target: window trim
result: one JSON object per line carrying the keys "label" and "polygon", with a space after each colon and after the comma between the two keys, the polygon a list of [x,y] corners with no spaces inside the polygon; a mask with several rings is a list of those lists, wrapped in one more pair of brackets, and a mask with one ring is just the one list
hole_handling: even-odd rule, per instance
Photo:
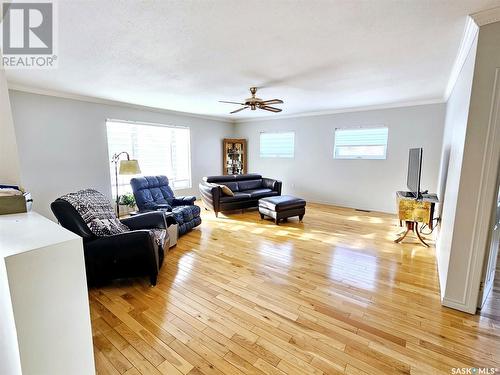
{"label": "window trim", "polygon": [[110,122],[125,123],[125,124],[142,125],[155,126],[167,128],[178,128],[191,130],[192,129],[188,126],[180,125],[175,125],[165,124],[153,122],[141,121],[125,120],[109,118],[106,118],[105,122],[105,126],[108,121]]}
{"label": "window trim", "polygon": [[[336,160],[387,160],[387,156],[389,139],[389,127],[385,125],[375,125],[371,126],[356,126],[348,127],[350,126],[342,127],[338,127],[334,128],[334,132],[333,133],[334,137],[333,148],[333,159]],[[380,156],[372,156],[368,155],[360,156],[340,156],[336,155],[337,130],[363,130],[366,129],[387,129],[387,134],[386,141],[384,147],[384,155],[379,157]]]}
{"label": "window trim", "polygon": [[[173,183],[169,185],[173,191],[180,191],[185,190],[192,189],[193,184],[192,167],[192,155],[191,151],[192,135],[191,127],[182,125],[175,125],[143,121],[125,120],[110,118],[106,118],[104,124],[105,128],[108,122],[122,123],[132,125],[141,125],[161,127],[165,128],[188,129],[189,133],[188,156],[189,155],[188,161],[189,175],[189,182],[187,187],[178,188],[174,187]],[[109,143],[107,131],[107,127],[106,129],[106,142],[108,149],[108,156],[109,154]],[[111,176],[112,185],[112,189],[114,189],[113,176]],[[119,188],[121,185],[119,183]]]}
{"label": "window trim", "polygon": [[[260,131],[259,134],[259,157],[262,159],[294,159],[295,157],[295,131],[291,130],[284,130],[282,131]],[[263,156],[261,150],[261,137],[263,133],[272,134],[289,134],[289,133],[293,134],[293,151],[292,156],[283,156],[277,155],[267,156]]]}

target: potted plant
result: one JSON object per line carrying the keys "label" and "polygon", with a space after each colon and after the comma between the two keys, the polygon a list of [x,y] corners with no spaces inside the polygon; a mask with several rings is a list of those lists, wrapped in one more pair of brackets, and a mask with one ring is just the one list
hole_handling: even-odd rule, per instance
{"label": "potted plant", "polygon": [[120,211],[124,213],[128,213],[132,211],[136,210],[136,203],[134,195],[131,193],[127,193],[120,196],[119,201],[120,207]]}

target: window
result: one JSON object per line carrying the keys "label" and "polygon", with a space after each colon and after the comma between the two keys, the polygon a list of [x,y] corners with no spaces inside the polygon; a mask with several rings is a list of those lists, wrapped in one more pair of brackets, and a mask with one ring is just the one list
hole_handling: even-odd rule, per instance
{"label": "window", "polygon": [[335,129],[334,156],[335,159],[386,159],[388,132],[388,127],[378,127],[376,128],[353,128]]}
{"label": "window", "polygon": [[278,132],[274,133],[266,132],[262,132],[260,135],[260,158],[294,158],[294,132]]}
{"label": "window", "polygon": [[[170,186],[174,189],[183,189],[191,187],[190,153],[190,132],[189,128],[136,123],[112,120],[106,121],[108,143],[109,161],[113,154],[125,151],[129,153],[131,159],[137,159],[143,175],[165,175],[169,177]],[[131,188],[129,183],[131,176],[118,176],[120,193],[130,192]],[[115,192],[114,164],[110,163],[113,195]]]}

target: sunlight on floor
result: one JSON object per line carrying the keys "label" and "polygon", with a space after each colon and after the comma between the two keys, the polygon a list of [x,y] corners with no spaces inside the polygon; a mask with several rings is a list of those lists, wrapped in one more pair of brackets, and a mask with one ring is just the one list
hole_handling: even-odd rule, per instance
{"label": "sunlight on floor", "polygon": [[263,260],[270,259],[274,261],[278,260],[280,264],[280,268],[284,269],[283,266],[286,266],[286,270],[293,266],[294,256],[294,247],[292,243],[284,243],[277,245],[271,242],[262,242],[257,248],[258,253]]}
{"label": "sunlight on floor", "polygon": [[180,258],[179,263],[178,261],[179,267],[181,267],[183,271],[184,272],[177,272],[176,276],[175,277],[174,282],[179,283],[185,282],[186,281],[191,277],[192,273],[191,271],[194,269],[195,258],[193,256],[186,254]]}
{"label": "sunlight on floor", "polygon": [[[356,212],[347,208],[311,205],[302,223],[292,219],[278,226],[269,220],[261,220],[256,212],[230,214],[217,218],[204,212],[202,225],[180,238],[178,244],[167,253],[156,287],[151,288],[146,280],[92,291],[90,296],[93,328],[97,358],[115,360],[120,353],[109,350],[115,339],[121,337],[131,342],[132,346],[120,346],[124,355],[131,355],[133,348],[144,348],[144,354],[154,353],[155,347],[160,349],[153,359],[165,373],[181,373],[162,366],[165,358],[174,365],[193,358],[192,350],[202,357],[211,349],[210,356],[218,365],[226,359],[242,361],[236,354],[228,355],[226,343],[236,348],[243,344],[246,355],[264,355],[268,358],[297,355],[307,359],[313,353],[334,359],[341,353],[343,357],[374,371],[364,373],[448,373],[451,365],[460,366],[455,351],[468,358],[480,351],[485,363],[495,363],[497,334],[491,337],[488,330],[496,329],[490,319],[465,316],[441,306],[434,247],[424,248],[411,236],[400,245],[393,242],[400,230],[393,215]],[[397,348],[398,357],[409,358],[420,367],[397,367],[392,371],[386,366],[397,362],[393,357],[387,364],[388,351]],[[327,363],[313,361],[297,371],[275,371],[271,373],[339,373],[328,368],[315,370],[310,365]],[[432,351],[447,363],[426,355]],[[365,354],[357,350],[362,347],[368,348]],[[237,373],[236,367],[225,373]],[[183,373],[190,373],[190,364]],[[174,359],[170,355],[178,349]]]}
{"label": "sunlight on floor", "polygon": [[[268,219],[261,220],[258,216],[258,212],[250,210],[244,213],[236,213],[220,214],[219,218],[209,217],[209,220],[221,229],[240,234],[246,233],[260,236],[264,239],[272,236],[274,238],[273,247],[276,251],[280,251],[281,259],[287,266],[292,259],[290,251],[286,244],[286,239],[291,238],[301,240],[306,244],[311,241],[315,241],[328,245],[333,253],[339,248],[369,253],[374,252],[368,244],[376,246],[382,241],[386,243],[384,247],[377,249],[378,252],[390,254],[396,251],[409,259],[422,259],[433,257],[433,251],[423,248],[410,236],[405,241],[406,247],[393,242],[401,230],[393,216],[384,213],[384,217],[373,216],[380,213],[371,213],[352,215],[346,215],[342,218],[347,223],[363,223],[357,238],[353,238],[347,231],[353,229],[350,224],[339,226],[333,226],[331,230],[319,229],[310,223],[328,222],[330,213],[326,210],[321,210],[321,218],[318,222],[317,215],[306,216],[304,221],[300,223],[293,218],[282,223],[278,226]],[[271,248],[266,242],[257,244],[257,249],[261,255]],[[332,213],[331,220],[338,220],[338,213]],[[374,230],[366,231],[368,223]],[[372,265],[367,265],[367,270],[373,269]],[[377,273],[370,272],[374,278]],[[276,257],[274,252],[269,256]],[[249,216],[255,220],[248,220]],[[387,228],[381,233],[383,227]],[[411,245],[410,250],[407,245]]]}
{"label": "sunlight on floor", "polygon": [[373,290],[377,288],[378,265],[376,257],[365,256],[359,257],[358,252],[353,252],[347,249],[336,248],[332,255],[331,264],[329,274],[332,279],[340,280],[349,285],[353,285],[368,290]]}

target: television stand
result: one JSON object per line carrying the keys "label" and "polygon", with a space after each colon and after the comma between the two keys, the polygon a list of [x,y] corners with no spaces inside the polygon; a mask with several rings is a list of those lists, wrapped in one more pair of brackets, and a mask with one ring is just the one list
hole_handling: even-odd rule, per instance
{"label": "television stand", "polygon": [[398,191],[397,194],[398,197],[405,198],[416,199],[413,193],[412,192],[402,191]]}
{"label": "television stand", "polygon": [[418,239],[425,247],[429,247],[429,246],[425,241],[420,234],[418,230],[418,222],[410,221],[405,221],[406,225],[406,231],[400,234],[400,237],[393,241],[396,243],[403,241],[409,232],[412,231],[415,233]]}
{"label": "television stand", "polygon": [[399,243],[404,240],[410,231],[414,232],[420,243],[429,248],[429,246],[422,237],[418,229],[418,223],[425,223],[432,231],[433,227],[433,217],[435,206],[438,201],[437,195],[433,194],[425,194],[420,199],[416,199],[411,192],[399,191],[397,193],[398,216],[400,225],[401,227],[405,221],[406,229],[394,242]]}

